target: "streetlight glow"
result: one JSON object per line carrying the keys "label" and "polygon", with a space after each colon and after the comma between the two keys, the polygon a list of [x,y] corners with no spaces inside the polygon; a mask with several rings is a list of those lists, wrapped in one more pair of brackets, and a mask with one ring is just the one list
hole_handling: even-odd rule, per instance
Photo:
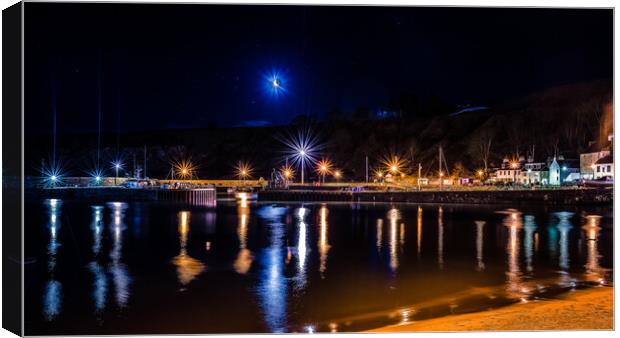
{"label": "streetlight glow", "polygon": [[195,178],[195,172],[197,168],[191,161],[190,159],[182,159],[182,160],[174,162],[173,163],[173,169],[176,174],[182,179],[191,179]]}
{"label": "streetlight glow", "polygon": [[311,129],[307,128],[303,128],[296,133],[298,134],[290,134],[286,137],[279,140],[288,148],[285,151],[285,156],[291,159],[294,166],[298,166],[300,168],[301,176],[301,183],[304,184],[304,167],[309,164],[313,164],[317,162],[317,152],[322,148],[317,137],[313,134]]}
{"label": "streetlight glow", "polygon": [[247,162],[241,161],[239,161],[235,167],[235,172],[238,179],[245,180],[246,178],[250,178],[254,170],[252,166]]}
{"label": "streetlight glow", "polygon": [[402,173],[403,169],[407,164],[407,161],[402,158],[402,157],[394,155],[388,155],[383,157],[382,162],[381,162],[384,167],[386,171],[394,175]]}

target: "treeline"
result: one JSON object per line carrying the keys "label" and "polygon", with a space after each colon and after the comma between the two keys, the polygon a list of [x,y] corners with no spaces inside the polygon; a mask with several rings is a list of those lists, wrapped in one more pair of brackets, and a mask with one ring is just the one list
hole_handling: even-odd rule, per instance
{"label": "treeline", "polygon": [[[144,166],[144,152],[146,147],[147,176],[163,178],[170,172],[172,160],[189,159],[197,166],[197,176],[205,178],[234,178],[234,165],[240,160],[250,162],[254,167],[254,176],[268,178],[272,168],[276,168],[285,162],[285,147],[277,138],[304,126],[311,126],[323,144],[322,155],[333,161],[343,171],[345,179],[363,179],[365,175],[365,161],[368,156],[371,169],[378,166],[382,158],[389,155],[398,156],[408,162],[407,170],[415,175],[421,162],[423,175],[436,175],[438,168],[438,148],[442,146],[451,174],[466,175],[475,170],[498,166],[504,157],[516,158],[533,154],[538,161],[557,154],[575,158],[589,147],[605,144],[613,124],[612,81],[595,81],[551,88],[518,100],[489,105],[487,109],[472,110],[454,114],[466,108],[448,104],[436,97],[420,98],[413,94],[403,94],[390,101],[385,109],[393,115],[379,119],[370,109],[360,108],[350,112],[335,111],[328,113],[322,121],[299,115],[287,126],[243,128],[216,128],[156,131],[132,134],[103,134],[99,162],[109,175],[114,175],[110,163],[121,156],[126,170]],[[89,134],[59,135],[57,157],[63,161],[70,175],[83,175],[96,166],[97,135]],[[51,137],[26,138],[26,173],[36,175],[43,159],[49,162]],[[306,171],[307,177],[314,176]]]}

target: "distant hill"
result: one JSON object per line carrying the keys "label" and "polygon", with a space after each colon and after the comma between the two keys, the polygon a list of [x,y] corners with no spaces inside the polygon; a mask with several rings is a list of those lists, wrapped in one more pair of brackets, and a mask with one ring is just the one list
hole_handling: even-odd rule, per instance
{"label": "distant hill", "polygon": [[[605,139],[613,121],[613,87],[611,79],[548,88],[519,99],[483,106],[487,109],[464,110],[433,98],[425,101],[417,98],[403,97],[391,102],[391,109],[399,112],[397,117],[378,119],[360,111],[338,114],[328,114],[325,120],[311,122],[325,144],[324,154],[344,170],[345,178],[364,178],[365,156],[369,157],[371,166],[377,166],[381,157],[389,153],[398,154],[409,161],[412,172],[421,162],[424,175],[437,174],[438,146],[443,147],[448,165],[458,171],[475,170],[484,167],[484,148],[491,142],[487,165],[491,167],[499,164],[504,157],[526,156],[532,148],[537,158],[543,159],[557,152],[573,158],[587,148],[590,142]],[[142,164],[145,144],[148,158],[147,166],[150,176],[164,177],[170,169],[169,161],[175,157],[192,157],[200,166],[199,177],[231,178],[235,162],[242,159],[254,163],[256,176],[268,177],[270,170],[284,161],[283,145],[274,137],[296,129],[305,120],[297,118],[292,126],[276,126],[172,130],[145,132],[128,135],[102,134],[102,164],[116,157],[117,142],[128,166]],[[96,134],[61,135],[57,143],[61,158],[65,158],[74,174],[79,174],[93,166],[96,147]],[[42,158],[49,157],[50,136],[26,136],[26,171],[35,175]]]}

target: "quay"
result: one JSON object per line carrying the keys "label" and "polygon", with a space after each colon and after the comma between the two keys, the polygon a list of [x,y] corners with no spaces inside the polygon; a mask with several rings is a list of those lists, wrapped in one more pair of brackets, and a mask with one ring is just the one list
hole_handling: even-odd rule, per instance
{"label": "quay", "polygon": [[258,192],[258,201],[305,201],[326,202],[331,201],[354,202],[397,202],[420,203],[465,204],[533,204],[562,205],[611,205],[613,201],[613,189],[542,189],[538,190],[486,190],[422,191],[414,191],[410,192],[400,191],[391,192],[377,191],[361,191],[357,192],[317,190],[275,190]]}
{"label": "quay", "polygon": [[26,190],[29,195],[36,195],[29,197],[42,198],[54,198],[68,200],[109,201],[121,201],[125,202],[138,201],[165,201],[173,203],[181,203],[190,205],[214,207],[216,204],[217,196],[215,187],[209,187],[186,189],[133,188],[112,187],[56,187],[58,188],[36,189],[28,189]]}

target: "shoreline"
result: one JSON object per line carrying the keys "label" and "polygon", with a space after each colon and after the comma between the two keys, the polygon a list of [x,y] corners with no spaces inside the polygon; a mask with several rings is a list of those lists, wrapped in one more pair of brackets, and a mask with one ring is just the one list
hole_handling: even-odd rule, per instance
{"label": "shoreline", "polygon": [[613,330],[614,308],[614,287],[596,287],[571,292],[558,298],[533,301],[526,303],[520,303],[497,308],[464,314],[452,315],[414,322],[386,326],[366,331],[374,333],[419,332],[494,331],[527,331],[550,330]]}

